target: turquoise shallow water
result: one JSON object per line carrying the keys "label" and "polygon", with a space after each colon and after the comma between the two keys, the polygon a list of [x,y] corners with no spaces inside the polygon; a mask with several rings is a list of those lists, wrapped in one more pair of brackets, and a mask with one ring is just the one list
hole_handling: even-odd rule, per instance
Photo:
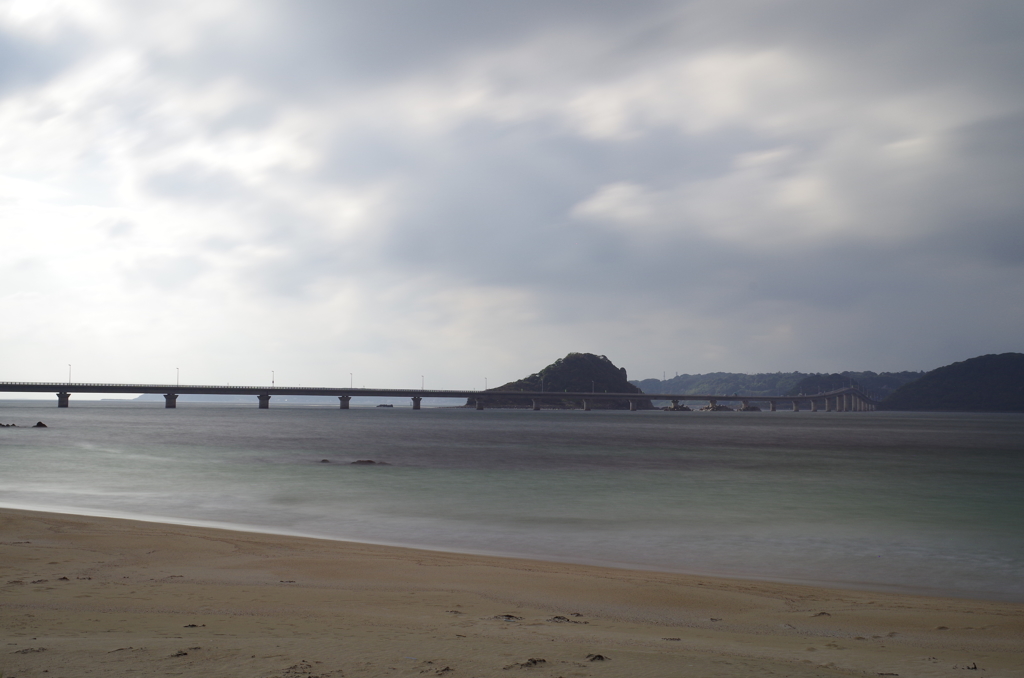
{"label": "turquoise shallow water", "polygon": [[[691,572],[1024,601],[1024,415],[855,413],[714,413],[424,410],[281,407],[261,411],[252,406],[185,404],[171,411],[157,404],[80,402],[60,411],[52,403],[0,401],[0,422],[20,425],[0,430],[0,502],[2,506],[155,519],[441,549]],[[355,459],[386,461],[388,466],[353,466]],[[24,429],[41,419],[48,429]]]}

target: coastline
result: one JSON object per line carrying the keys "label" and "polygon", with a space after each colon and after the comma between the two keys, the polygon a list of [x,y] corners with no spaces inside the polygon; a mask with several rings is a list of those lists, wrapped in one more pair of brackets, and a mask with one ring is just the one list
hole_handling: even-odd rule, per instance
{"label": "coastline", "polygon": [[[111,675],[164,672],[200,676],[355,676],[400,675],[504,676],[520,668],[541,676],[636,675],[763,675],[767,670],[787,675],[949,675],[973,664],[993,675],[1024,675],[1024,608],[1023,604],[864,591],[465,554],[122,519],[0,509],[0,619],[6,651],[0,657],[3,676],[75,676],[93,670]],[[588,654],[611,659],[590,661]]]}
{"label": "coastline", "polygon": [[108,510],[84,510],[73,507],[38,507],[13,505],[0,502],[0,514],[6,511],[48,515],[118,520],[175,527],[190,527],[273,537],[286,537],[409,550],[450,555],[551,563],[572,567],[576,566],[674,575],[693,578],[704,578],[799,586],[803,587],[940,598],[998,602],[1024,607],[1024,601],[997,594],[986,596],[959,590],[941,590],[922,587],[910,588],[887,583],[837,581],[761,576],[739,573],[690,571],[608,560],[571,559],[525,553],[449,549],[439,546],[347,539],[325,534],[317,534],[266,525],[250,525],[195,519],[182,519],[165,516],[145,515]]}

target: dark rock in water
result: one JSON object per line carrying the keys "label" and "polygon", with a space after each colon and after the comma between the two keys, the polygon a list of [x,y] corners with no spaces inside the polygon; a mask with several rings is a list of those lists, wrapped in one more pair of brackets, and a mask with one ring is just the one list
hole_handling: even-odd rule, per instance
{"label": "dark rock in water", "polygon": [[587,659],[592,662],[597,661],[605,661],[610,660],[610,658],[600,654],[588,654]]}
{"label": "dark rock in water", "polygon": [[357,460],[350,463],[356,465],[390,465],[385,462],[377,462],[373,460]]}
{"label": "dark rock in water", "polygon": [[48,426],[43,423],[44,422],[39,421],[32,427],[37,428],[44,428]]}
{"label": "dark rock in water", "polygon": [[322,463],[331,463],[330,460],[327,459],[323,459],[319,462]]}
{"label": "dark rock in water", "polygon": [[556,616],[547,620],[548,622],[557,623],[585,624],[587,624],[590,622],[582,621],[572,620],[564,616]]}
{"label": "dark rock in water", "polygon": [[729,412],[734,411],[733,408],[720,404],[714,405],[709,404],[697,410],[703,412],[709,411],[724,412]]}

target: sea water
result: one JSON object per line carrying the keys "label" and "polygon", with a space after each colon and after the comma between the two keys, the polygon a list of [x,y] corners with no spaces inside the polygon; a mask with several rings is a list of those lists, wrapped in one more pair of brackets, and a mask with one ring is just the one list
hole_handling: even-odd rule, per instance
{"label": "sea water", "polygon": [[[475,553],[874,589],[1024,601],[1024,414],[790,413],[739,413],[491,410],[383,408],[273,407],[185,404],[169,411],[158,404],[77,401],[65,410],[48,401],[0,401],[0,422],[19,426],[0,429],[0,506],[95,515],[107,515]],[[387,463],[356,466],[356,459]],[[41,419],[49,428],[25,428]]]}

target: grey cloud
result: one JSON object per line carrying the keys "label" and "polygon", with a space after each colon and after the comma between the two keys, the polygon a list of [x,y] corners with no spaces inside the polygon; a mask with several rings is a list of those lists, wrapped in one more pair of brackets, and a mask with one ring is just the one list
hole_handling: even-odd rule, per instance
{"label": "grey cloud", "polygon": [[144,188],[154,195],[162,198],[176,200],[227,202],[246,199],[249,193],[236,177],[228,172],[211,169],[198,163],[193,162],[184,164],[174,169],[151,173],[144,180]]}
{"label": "grey cloud", "polygon": [[24,36],[0,29],[0,97],[8,96],[24,88],[37,87],[49,82],[59,74],[73,65],[89,51],[89,42],[83,35],[66,27],[56,35],[47,39],[31,39]]}
{"label": "grey cloud", "polygon": [[209,268],[208,264],[199,257],[186,255],[149,256],[124,272],[125,277],[135,285],[144,284],[165,292],[184,288],[201,276]]}
{"label": "grey cloud", "polygon": [[[313,110],[331,98],[371,99],[389,88],[414,82],[437,88],[493,58],[502,70],[483,74],[496,93],[541,101],[525,114],[505,116],[469,111],[430,131],[402,127],[403,117],[340,122],[329,130],[310,167],[274,170],[299,197],[303,189],[361,191],[387,184],[391,202],[364,229],[341,238],[331,229],[333,215],[315,216],[231,174],[196,161],[146,176],[144,188],[162,200],[230,207],[253,224],[248,241],[274,251],[269,261],[239,263],[240,284],[302,300],[321,284],[432,281],[457,287],[514,289],[529,294],[547,323],[583,323],[602,316],[615,331],[614,307],[655,318],[684,314],[695,322],[721,320],[731,333],[756,333],[775,312],[798,327],[792,355],[813,355],[823,369],[908,369],[934,366],[957,351],[1005,350],[1024,327],[1024,317],[1006,318],[1005,299],[1021,285],[1024,157],[1023,9],[1020,3],[751,1],[747,2],[552,2],[478,3],[443,2],[252,2],[246,22],[201,25],[189,51],[146,54],[152,77],[197,83],[239,79],[256,101],[223,110],[200,134],[215,136],[237,128],[259,133],[292,107]],[[590,86],[642,76],[663,65],[708,50],[748,52],[784,48],[828,76],[793,107],[806,105],[817,117],[803,129],[733,124],[697,132],[669,117],[635,124],[635,135],[611,138],[588,136],[567,121],[559,98]],[[835,186],[862,229],[818,230],[799,238],[792,211],[768,209],[752,199],[739,217],[761,240],[716,238],[715,225],[681,208],[663,229],[646,229],[641,219],[618,230],[572,216],[573,208],[606,185],[624,182],[683,196],[736,171],[737,157],[781,147],[793,152],[776,170],[782,178],[806,172]],[[928,127],[935,165],[885,165],[853,143],[844,151],[839,138],[873,114],[885,121],[885,107],[933,94],[970,122],[951,129]],[[551,36],[565,36],[565,52],[552,51],[542,66],[497,58]],[[972,346],[967,329],[954,328],[945,340],[935,336],[955,312],[1000,334]],[[200,275],[200,258],[152,263],[152,279]],[[908,361],[920,350],[926,363],[870,365],[870,354],[891,349]],[[155,132],[152,144],[172,147],[184,140]],[[228,253],[241,248],[227,239],[207,246]],[[130,123],[152,132],[142,113]],[[737,353],[750,345],[724,336]],[[787,247],[764,247],[774,233]],[[846,354],[829,360],[841,343]],[[673,341],[655,350],[679,350]]]}

